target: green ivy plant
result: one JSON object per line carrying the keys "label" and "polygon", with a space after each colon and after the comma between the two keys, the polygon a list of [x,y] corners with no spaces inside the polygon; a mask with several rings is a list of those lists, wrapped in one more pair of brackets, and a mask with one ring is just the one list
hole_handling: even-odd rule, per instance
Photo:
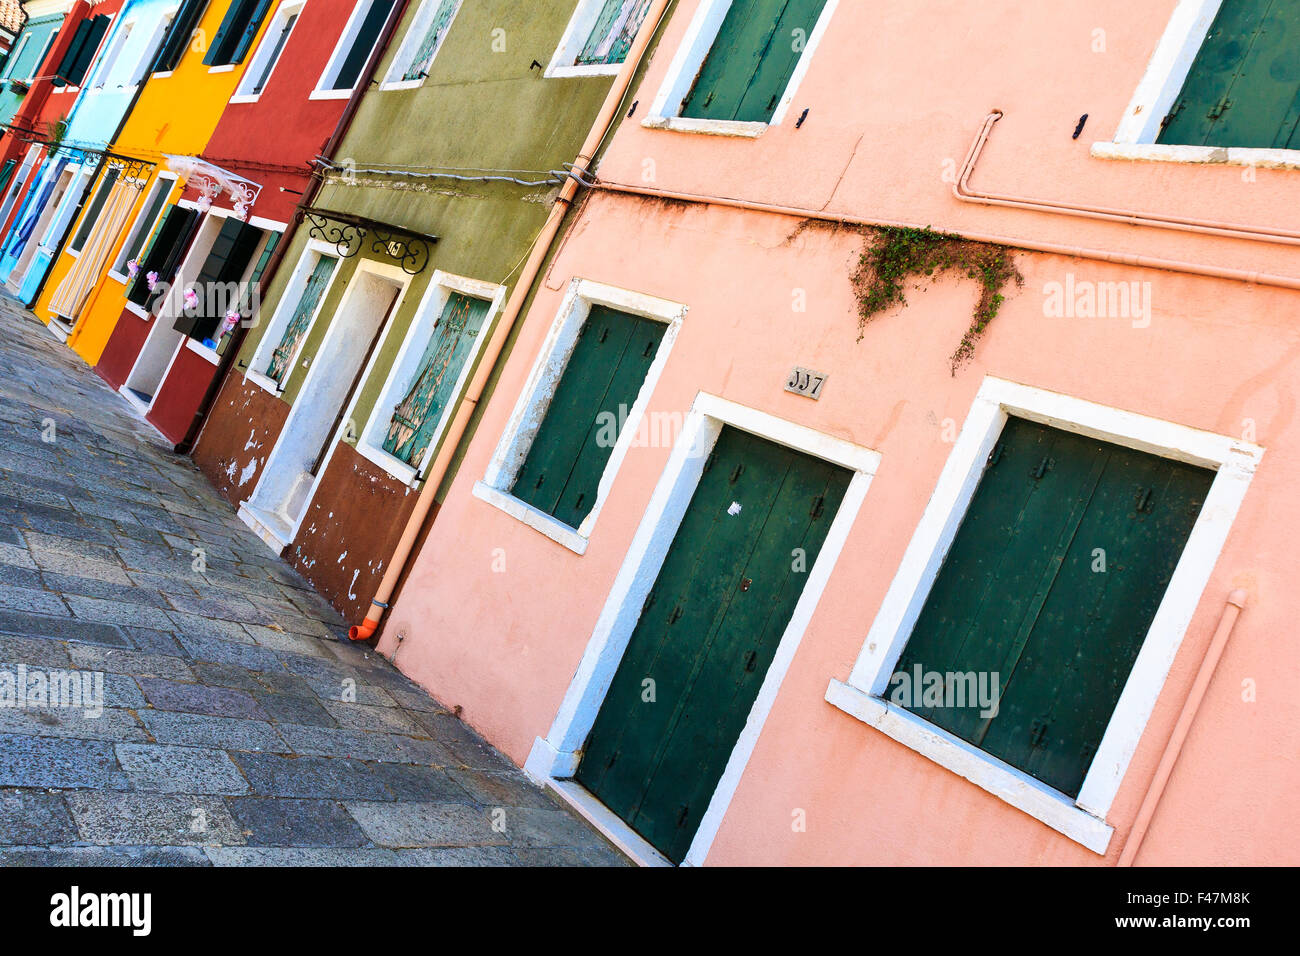
{"label": "green ivy plant", "polygon": [[1010,250],[1006,247],[968,240],[962,237],[925,228],[878,227],[871,230],[852,280],[859,307],[859,342],[864,335],[866,326],[877,314],[896,305],[906,304],[906,282],[913,277],[931,277],[942,272],[957,272],[979,283],[981,295],[975,309],[972,322],[951,358],[951,368],[953,374],[973,356],[976,343],[998,312],[1005,299],[1004,290],[1012,280],[1019,286],[1023,284],[1023,277],[1016,267]]}

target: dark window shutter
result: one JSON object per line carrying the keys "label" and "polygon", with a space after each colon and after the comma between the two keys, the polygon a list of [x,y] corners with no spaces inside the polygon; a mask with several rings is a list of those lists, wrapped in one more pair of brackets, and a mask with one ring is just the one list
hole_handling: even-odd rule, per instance
{"label": "dark window shutter", "polygon": [[1167,144],[1259,148],[1300,148],[1300,58],[1294,54],[1300,42],[1300,3],[1295,0],[1225,0],[1208,32],[1170,113],[1164,119],[1158,142]]}
{"label": "dark window shutter", "polygon": [[52,85],[59,87],[76,84],[70,79],[75,64],[86,41],[87,35],[91,29],[94,18],[82,20],[78,23],[72,39],[52,77]]}
{"label": "dark window shutter", "polygon": [[330,88],[336,90],[350,90],[356,83],[375,44],[393,5],[393,0],[373,0],[367,11],[352,45],[340,68]]}
{"label": "dark window shutter", "polygon": [[175,69],[191,42],[194,30],[206,7],[208,0],[183,0],[172,21],[151,72],[165,72]]}
{"label": "dark window shutter", "polygon": [[[553,397],[510,494],[576,528],[594,506],[598,485],[627,412],[636,400],[667,327],[663,323],[593,305],[563,371]],[[609,433],[610,422],[615,423],[613,435]]]}
{"label": "dark window shutter", "polygon": [[257,0],[256,6],[252,10],[250,17],[244,29],[240,35],[229,62],[234,63],[240,63],[248,53],[264,18],[271,4],[271,0]]}
{"label": "dark window shutter", "polygon": [[147,276],[149,272],[158,272],[159,282],[170,282],[190,241],[198,216],[197,211],[173,204],[166,213],[141,261],[141,267],[128,294],[128,300],[151,312],[161,294],[161,289],[152,292],[148,289]]}
{"label": "dark window shutter", "polygon": [[213,288],[220,290],[227,283],[238,283],[242,278],[263,235],[262,231],[232,217],[227,217],[192,287],[199,294],[199,302],[194,308],[183,310],[174,323],[174,328],[188,336],[200,340],[208,338],[215,332],[227,310],[240,307],[238,295],[226,302]]}
{"label": "dark window shutter", "polygon": [[736,0],[730,7],[692,88],[682,103],[681,115],[694,118],[758,122],[769,122],[802,54],[804,44],[796,43],[797,31],[802,31],[804,42],[810,36],[825,6],[826,0]]}

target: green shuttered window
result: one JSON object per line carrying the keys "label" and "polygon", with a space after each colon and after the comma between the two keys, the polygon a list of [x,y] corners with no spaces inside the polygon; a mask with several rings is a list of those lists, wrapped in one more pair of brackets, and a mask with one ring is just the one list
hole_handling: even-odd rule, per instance
{"label": "green shuttered window", "polygon": [[151,241],[147,250],[141,259],[141,266],[128,292],[128,300],[151,311],[156,307],[163,293],[161,285],[150,291],[147,276],[152,272],[157,274],[159,283],[170,283],[189,244],[199,217],[196,211],[173,203],[167,210]]}
{"label": "green shuttered window", "polygon": [[204,63],[208,65],[226,65],[240,63],[244,59],[271,4],[271,0],[233,0],[204,58]]}
{"label": "green shuttered window", "polygon": [[1300,149],[1300,0],[1224,0],[1170,113],[1164,118],[1158,143],[1228,147]]}
{"label": "green shuttered window", "polygon": [[383,444],[383,450],[415,468],[420,467],[445,410],[454,397],[454,391],[492,303],[453,292],[449,297],[426,346],[417,372],[406,394],[394,410]]}
{"label": "green shuttered window", "polygon": [[111,18],[101,14],[81,21],[68,48],[56,69],[52,84],[56,86],[79,86],[84,80],[93,57],[107,31]]}
{"label": "green shuttered window", "polygon": [[459,6],[460,0],[426,0],[426,4],[432,4],[433,10],[431,19],[415,52],[409,65],[402,75],[402,80],[410,81],[424,78],[444,38],[453,18]]}
{"label": "green shuttered window", "polygon": [[153,66],[153,72],[164,72],[174,70],[189,47],[199,20],[207,6],[208,0],[183,0],[172,20]]}
{"label": "green shuttered window", "polygon": [[827,0],[734,0],[692,87],[682,102],[681,116],[702,119],[769,123],[789,82]]}
{"label": "green shuttered window", "polygon": [[615,443],[643,384],[667,328],[666,324],[594,304],[576,341],[541,424],[510,492],[513,496],[577,529],[595,504],[599,483]]}
{"label": "green shuttered window", "polygon": [[[1076,797],[1214,477],[1211,471],[1012,417],[994,450],[890,682],[885,697],[1065,794]],[[996,690],[979,699],[979,685]]]}
{"label": "green shuttered window", "polygon": [[597,20],[576,60],[576,65],[603,65],[623,63],[628,50],[648,11],[650,0],[604,0]]}
{"label": "green shuttered window", "polygon": [[283,384],[283,379],[297,353],[299,347],[333,273],[337,260],[329,256],[321,255],[315,264],[278,346],[273,350],[266,374],[279,385]]}
{"label": "green shuttered window", "polygon": [[198,304],[191,308],[184,308],[172,327],[190,337],[201,340],[207,339],[215,333],[227,311],[238,308],[243,299],[244,290],[240,283],[264,234],[261,230],[232,217],[223,219],[221,228],[194,283],[189,286],[198,294]]}

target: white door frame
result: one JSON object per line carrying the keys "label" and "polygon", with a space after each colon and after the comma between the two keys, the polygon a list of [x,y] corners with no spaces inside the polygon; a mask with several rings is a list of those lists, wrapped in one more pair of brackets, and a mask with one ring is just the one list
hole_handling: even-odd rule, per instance
{"label": "white door frame", "polygon": [[699,865],[704,862],[787,671],[803,637],[881,460],[880,453],[706,393],[698,393],[602,610],[581,661],[546,738],[537,738],[524,768],[529,775],[567,800],[618,846],[643,865],[665,865],[667,860],[574,780],[585,743],[653,585],[701,477],[705,463],[724,424],[854,471],[853,475],[763,681],[757,697],[682,864]]}

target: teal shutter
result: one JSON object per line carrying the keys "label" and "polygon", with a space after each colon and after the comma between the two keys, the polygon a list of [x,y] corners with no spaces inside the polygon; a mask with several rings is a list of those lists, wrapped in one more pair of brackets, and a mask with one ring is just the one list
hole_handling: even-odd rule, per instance
{"label": "teal shutter", "polygon": [[78,229],[69,247],[71,251],[78,252],[83,248],[106,202],[107,198],[117,179],[119,171],[117,167],[106,170],[94,195],[91,202],[84,212]]}
{"label": "teal shutter", "polygon": [[298,13],[294,13],[286,17],[281,29],[273,42],[273,45],[261,68],[261,72],[251,90],[252,94],[259,94],[264,88],[280,56],[298,17]]}
{"label": "teal shutter", "polygon": [[458,0],[426,0],[437,4],[431,21],[420,44],[402,78],[404,80],[415,80],[424,78],[439,47],[441,40],[449,26],[453,15],[457,7]]}
{"label": "teal shutter", "polygon": [[637,398],[666,329],[664,324],[597,305],[591,308],[510,494],[577,529],[595,504],[599,482],[628,413]]}
{"label": "teal shutter", "polygon": [[251,46],[271,4],[272,0],[257,0],[231,54],[229,62],[237,64],[242,62]]}
{"label": "teal shutter", "polygon": [[78,85],[79,80],[75,81],[71,79],[71,74],[81,52],[86,43],[87,36],[92,28],[92,23],[97,17],[79,20],[71,41],[59,63],[51,80],[52,85],[59,87],[70,85]]}
{"label": "teal shutter", "polygon": [[322,255],[318,259],[308,280],[278,346],[273,350],[266,374],[278,384],[282,383],[285,374],[293,361],[311,320],[327,287],[336,264],[336,259]]}
{"label": "teal shutter", "polygon": [[348,90],[354,87],[376,43],[386,21],[393,7],[393,0],[371,0],[370,4],[351,47],[330,88],[336,90]]}
{"label": "teal shutter", "polygon": [[37,72],[46,53],[50,36],[58,27],[62,21],[62,15],[56,17],[30,22],[26,28],[27,40],[9,69],[8,77],[24,82],[30,82]]}
{"label": "teal shutter", "polygon": [[404,398],[395,408],[383,445],[383,449],[418,470],[445,410],[454,397],[454,390],[490,307],[490,302],[452,293],[433,331],[413,382]]}
{"label": "teal shutter", "polygon": [[1300,0],[1224,0],[1170,113],[1164,119],[1158,142],[1167,144],[1267,148],[1300,148],[1300,14]]}
{"label": "teal shutter", "polygon": [[[887,697],[937,725],[1065,794],[1076,797],[1213,479],[1213,472],[1012,417],[994,450],[897,667]],[[996,715],[982,714],[978,703],[923,698],[915,677],[920,673],[953,674],[998,675],[999,706]]]}
{"label": "teal shutter", "polygon": [[254,6],[263,0],[231,0],[231,3],[208,48],[203,61],[207,65],[224,65],[234,62],[231,58],[252,13]]}
{"label": "teal shutter", "polygon": [[[584,747],[576,779],[674,863],[685,855],[747,719],[851,479],[849,471],[727,426],[723,428],[657,575]],[[803,563],[791,558],[802,551]]]}
{"label": "teal shutter", "polygon": [[734,0],[691,90],[683,101],[681,115],[692,118],[760,122],[770,122],[827,0]]}
{"label": "teal shutter", "polygon": [[233,217],[226,217],[193,286],[199,297],[199,303],[192,309],[184,309],[172,327],[192,338],[202,340],[213,336],[228,309],[239,307],[241,299],[238,293],[232,297],[227,297],[227,284],[240,282],[252,258],[253,252],[264,236],[262,231]]}
{"label": "teal shutter", "polygon": [[[172,20],[151,72],[165,72],[175,69],[189,46],[198,22],[207,6],[208,0],[183,0]],[[213,46],[208,46],[208,55],[212,54]],[[205,63],[210,62],[205,55]]]}
{"label": "teal shutter", "polygon": [[628,50],[648,11],[649,0],[606,0],[596,22],[582,50],[575,61],[576,65],[603,64],[618,64],[624,62]]}

